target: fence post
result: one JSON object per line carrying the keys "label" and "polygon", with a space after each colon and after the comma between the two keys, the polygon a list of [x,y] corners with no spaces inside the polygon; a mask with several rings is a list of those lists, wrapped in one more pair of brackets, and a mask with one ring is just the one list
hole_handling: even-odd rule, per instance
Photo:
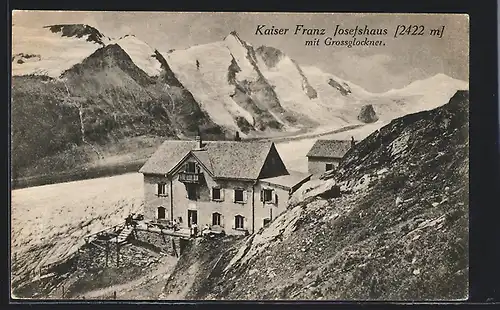
{"label": "fence post", "polygon": [[105,265],[107,268],[108,266],[108,262],[109,248],[109,244],[107,239],[106,242],[106,253],[105,260],[106,258]]}

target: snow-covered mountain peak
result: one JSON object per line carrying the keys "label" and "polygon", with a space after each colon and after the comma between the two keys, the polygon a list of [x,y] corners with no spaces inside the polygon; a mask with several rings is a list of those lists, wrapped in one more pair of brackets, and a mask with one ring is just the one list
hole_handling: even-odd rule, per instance
{"label": "snow-covered mountain peak", "polygon": [[402,88],[396,89],[392,89],[386,92],[387,95],[403,93],[407,94],[418,93],[423,93],[431,91],[439,91],[440,89],[447,88],[461,89],[462,90],[468,89],[468,82],[456,79],[447,75],[443,73],[439,73],[435,75],[425,79],[416,80],[412,82],[406,86]]}
{"label": "snow-covered mountain peak", "polygon": [[144,42],[139,39],[134,35],[126,35],[118,39],[111,41],[110,44],[117,44],[129,55],[132,60],[139,68],[145,72],[150,76],[158,76],[162,71],[161,64],[156,57],[155,52],[156,50]]}
{"label": "snow-covered mountain peak", "polygon": [[51,25],[43,27],[34,27],[12,26],[12,33],[12,75],[44,75],[55,78],[60,76],[61,73],[82,61],[98,49],[109,43],[110,39],[93,27],[82,24],[67,24],[65,25]]}
{"label": "snow-covered mountain peak", "polygon": [[225,37],[223,41],[224,41],[226,45],[231,46],[239,45],[240,46],[244,48],[251,48],[252,46],[253,45],[249,43],[241,38],[239,34],[235,31],[231,31],[230,34]]}

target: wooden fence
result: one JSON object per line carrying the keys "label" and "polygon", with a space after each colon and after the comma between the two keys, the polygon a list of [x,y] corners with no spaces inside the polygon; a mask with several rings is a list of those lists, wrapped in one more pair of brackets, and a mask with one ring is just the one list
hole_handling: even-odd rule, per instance
{"label": "wooden fence", "polygon": [[113,233],[117,233],[119,229],[120,230],[123,229],[125,225],[125,223],[121,223],[108,228],[106,228],[102,230],[95,233],[90,234],[85,236],[84,239],[86,243],[89,243],[93,238],[101,236],[106,234]]}

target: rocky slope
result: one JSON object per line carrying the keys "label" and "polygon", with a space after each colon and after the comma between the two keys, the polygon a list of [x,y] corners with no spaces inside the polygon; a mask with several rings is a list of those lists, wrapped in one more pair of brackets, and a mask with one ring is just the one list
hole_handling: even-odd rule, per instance
{"label": "rocky slope", "polygon": [[[269,227],[250,237],[238,249],[220,257],[224,266],[217,266],[219,272],[199,275],[200,288],[188,293],[194,299],[338,299],[375,300],[383,299],[398,300],[435,300],[466,299],[468,292],[468,90],[456,93],[446,105],[435,109],[401,117],[367,137],[346,154],[337,172],[307,183],[292,197],[288,211],[274,220]],[[342,196],[335,198],[328,194],[334,186],[340,186]],[[174,285],[170,282],[166,287],[167,292]]]}

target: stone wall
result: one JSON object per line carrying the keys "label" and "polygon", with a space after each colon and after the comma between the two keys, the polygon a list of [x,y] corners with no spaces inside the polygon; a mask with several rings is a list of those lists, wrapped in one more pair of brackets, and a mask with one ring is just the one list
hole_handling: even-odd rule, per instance
{"label": "stone wall", "polygon": [[340,161],[339,159],[327,158],[321,158],[309,157],[308,160],[308,172],[313,175],[312,179],[319,177],[322,174],[326,172],[326,164],[333,164],[334,168],[334,169],[338,167]]}
{"label": "stone wall", "polygon": [[160,251],[166,253],[170,255],[176,256],[180,255],[181,247],[181,242],[180,238],[166,235],[164,235],[158,232],[148,231],[135,230],[133,234],[134,239],[130,242],[136,245],[148,248],[148,247],[155,251]]}
{"label": "stone wall", "polygon": [[90,244],[84,247],[80,253],[78,260],[78,269],[92,269],[113,268],[127,266],[131,266],[146,267],[158,261],[161,255],[168,255],[179,256],[183,245],[178,237],[165,236],[157,232],[139,231],[134,231],[132,238],[125,244],[119,245],[110,241],[106,250],[105,242],[101,243],[103,248]]}

